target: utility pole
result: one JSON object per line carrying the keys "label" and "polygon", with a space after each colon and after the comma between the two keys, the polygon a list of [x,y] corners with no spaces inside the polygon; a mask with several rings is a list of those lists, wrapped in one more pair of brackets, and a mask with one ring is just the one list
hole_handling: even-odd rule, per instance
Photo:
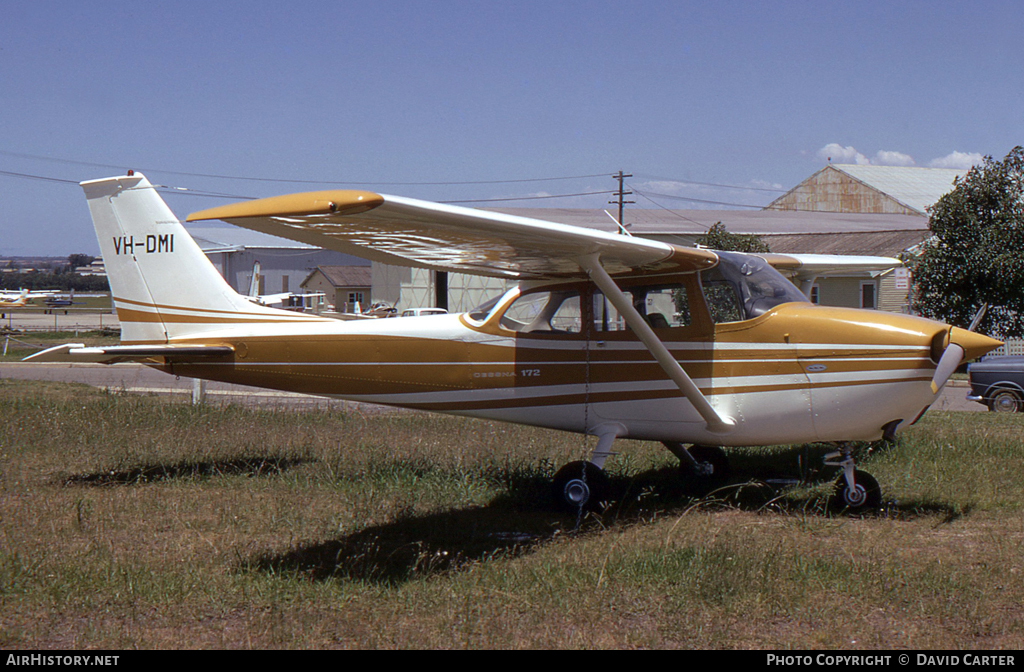
{"label": "utility pole", "polygon": [[630,195],[634,192],[624,190],[624,179],[632,177],[632,174],[624,174],[621,170],[611,177],[618,180],[617,200],[609,201],[609,204],[618,204],[618,222],[621,227],[625,228],[625,224],[623,220],[624,214],[624,204],[634,204],[636,202],[624,200],[625,196]]}

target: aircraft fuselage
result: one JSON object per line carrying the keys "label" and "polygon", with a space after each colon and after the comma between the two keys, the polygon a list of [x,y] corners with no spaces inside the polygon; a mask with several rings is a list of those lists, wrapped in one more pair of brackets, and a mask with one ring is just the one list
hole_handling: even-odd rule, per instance
{"label": "aircraft fuselage", "polygon": [[877,439],[894,420],[909,425],[934,399],[935,354],[948,340],[949,326],[929,320],[874,311],[821,307],[805,303],[783,304],[751,320],[714,325],[708,334],[682,327],[657,330],[665,345],[717,410],[737,423],[728,434],[713,433],[630,330],[534,331],[526,334],[501,327],[501,313],[509,298],[479,322],[468,314],[342,322],[320,320],[261,327],[257,333],[239,327],[180,342],[227,345],[235,349],[233,358],[202,364],[178,364],[161,367],[169,373],[386,405],[495,419],[590,434],[601,423],[619,423],[630,438],[724,445],[762,445],[812,441]]}

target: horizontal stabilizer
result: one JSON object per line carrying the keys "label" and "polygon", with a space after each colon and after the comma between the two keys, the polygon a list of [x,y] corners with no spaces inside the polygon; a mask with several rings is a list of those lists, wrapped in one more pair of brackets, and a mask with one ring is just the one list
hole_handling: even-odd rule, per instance
{"label": "horizontal stabilizer", "polygon": [[864,272],[883,272],[904,265],[901,261],[893,257],[818,254],[779,254],[770,253],[759,255],[783,274],[811,275],[819,277]]}
{"label": "horizontal stabilizer", "polygon": [[168,363],[196,362],[227,357],[231,356],[234,350],[231,346],[156,345],[93,347],[87,347],[83,344],[63,344],[26,357],[23,361],[41,362],[94,363],[140,362],[151,363],[160,359]]}

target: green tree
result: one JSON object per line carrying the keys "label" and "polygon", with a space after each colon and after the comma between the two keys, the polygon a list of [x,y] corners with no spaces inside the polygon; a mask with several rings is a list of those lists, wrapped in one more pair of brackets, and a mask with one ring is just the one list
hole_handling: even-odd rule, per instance
{"label": "green tree", "polygon": [[769,246],[759,237],[755,235],[734,234],[729,232],[720,220],[710,227],[707,232],[695,241],[700,245],[714,250],[733,251],[748,253],[770,252]]}
{"label": "green tree", "polygon": [[79,267],[88,266],[92,263],[95,258],[91,255],[78,253],[79,254],[72,254],[68,256],[68,263],[70,268],[70,272],[74,272],[74,269]]}
{"label": "green tree", "polygon": [[916,293],[914,307],[920,314],[963,327],[967,327],[982,305],[989,304],[989,308],[978,329],[1000,338],[1024,336],[1024,167],[1024,148],[1017,146],[1001,162],[986,157],[983,165],[975,167],[954,182],[954,189],[943,197],[931,208],[929,226],[933,236],[923,244],[921,254],[911,264]]}

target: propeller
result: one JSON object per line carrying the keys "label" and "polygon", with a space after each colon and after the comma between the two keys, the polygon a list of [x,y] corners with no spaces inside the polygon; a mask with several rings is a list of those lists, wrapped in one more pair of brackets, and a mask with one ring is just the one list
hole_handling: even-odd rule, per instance
{"label": "propeller", "polygon": [[961,346],[951,342],[945,349],[936,367],[931,383],[931,387],[933,394],[937,394],[945,384],[964,358],[965,352]]}

